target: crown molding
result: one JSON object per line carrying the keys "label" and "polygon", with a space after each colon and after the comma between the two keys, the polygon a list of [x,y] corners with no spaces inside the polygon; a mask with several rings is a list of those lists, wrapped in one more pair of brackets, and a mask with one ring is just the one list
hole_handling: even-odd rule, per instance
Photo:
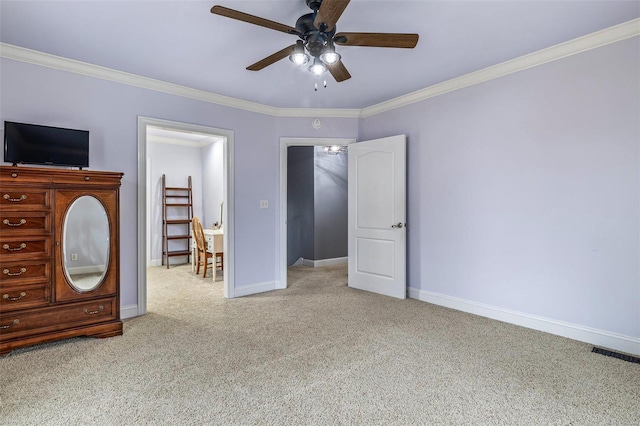
{"label": "crown molding", "polygon": [[251,102],[206,91],[187,87],[117,70],[58,56],[5,43],[0,43],[0,56],[11,59],[97,78],[160,92],[225,106],[273,116],[277,115],[277,108],[257,103]]}
{"label": "crown molding", "polygon": [[460,89],[540,65],[632,37],[640,35],[640,17],[633,20],[538,51],[473,72],[375,105],[363,109],[360,117],[365,118]]}
{"label": "crown molding", "polygon": [[359,118],[361,115],[362,109],[339,109],[317,108],[278,108],[275,115],[279,117],[297,117],[312,118],[321,117],[325,118],[329,117],[338,118]]}
{"label": "crown molding", "polygon": [[5,58],[24,62],[97,78],[151,90],[192,99],[267,115],[282,117],[336,117],[359,118],[361,109],[333,109],[311,108],[279,108],[226,96],[217,94],[203,90],[195,89],[113,69],[33,50],[5,43],[0,43],[0,56]]}
{"label": "crown molding", "polygon": [[0,42],[0,57],[34,64],[147,89],[229,107],[277,117],[302,117],[365,118],[490,80],[560,59],[632,37],[640,35],[640,17],[627,22],[495,65],[362,109],[289,108],[279,108],[204,91],[112,69]]}

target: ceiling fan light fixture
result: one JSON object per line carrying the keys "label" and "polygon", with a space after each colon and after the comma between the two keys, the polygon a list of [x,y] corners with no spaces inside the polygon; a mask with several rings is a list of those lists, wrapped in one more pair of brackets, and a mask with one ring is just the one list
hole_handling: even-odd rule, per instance
{"label": "ceiling fan light fixture", "polygon": [[336,51],[335,53],[335,48],[332,44],[328,44],[325,48],[323,52],[320,56],[320,58],[325,64],[330,65],[337,63],[341,58],[341,54],[340,56]]}
{"label": "ceiling fan light fixture", "polygon": [[294,51],[289,57],[290,61],[299,66],[305,65],[309,60],[309,55],[305,51],[302,41],[298,40],[294,49]]}
{"label": "ceiling fan light fixture", "polygon": [[327,154],[337,155],[345,153],[348,149],[344,146],[332,145],[331,146],[327,146],[323,147],[323,152]]}
{"label": "ceiling fan light fixture", "polygon": [[309,69],[313,74],[317,76],[321,76],[327,69],[324,63],[316,58],[315,58],[313,63],[309,68]]}

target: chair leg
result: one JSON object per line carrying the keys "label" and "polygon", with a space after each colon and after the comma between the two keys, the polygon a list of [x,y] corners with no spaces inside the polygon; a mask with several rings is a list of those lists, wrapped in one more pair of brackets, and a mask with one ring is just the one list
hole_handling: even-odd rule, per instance
{"label": "chair leg", "polygon": [[204,258],[203,266],[204,270],[203,275],[203,279],[206,278],[208,266],[207,263],[207,257],[205,253]]}

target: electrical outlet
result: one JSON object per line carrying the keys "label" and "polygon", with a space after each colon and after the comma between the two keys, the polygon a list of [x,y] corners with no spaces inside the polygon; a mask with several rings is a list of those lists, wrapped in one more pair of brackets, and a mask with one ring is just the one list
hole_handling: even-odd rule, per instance
{"label": "electrical outlet", "polygon": [[71,256],[71,260],[73,261],[77,261],[78,257],[77,253],[72,253]]}
{"label": "electrical outlet", "polygon": [[260,200],[260,208],[263,209],[267,209],[268,207],[268,200]]}

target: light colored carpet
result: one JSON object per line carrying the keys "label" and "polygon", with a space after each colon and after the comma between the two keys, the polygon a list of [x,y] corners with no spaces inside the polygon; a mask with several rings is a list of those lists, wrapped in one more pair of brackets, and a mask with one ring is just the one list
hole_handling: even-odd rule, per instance
{"label": "light colored carpet", "polygon": [[37,425],[99,424],[103,425],[300,424],[374,424],[395,425],[432,424],[545,425],[640,425],[640,365],[589,352],[590,345],[412,300],[401,301],[347,288],[345,267],[310,268],[290,268],[290,289],[232,300],[222,299],[222,283],[195,277],[188,265],[171,268],[150,268],[148,272],[149,315],[125,321],[124,336],[106,339],[79,338],[17,350],[0,360],[0,424]]}

